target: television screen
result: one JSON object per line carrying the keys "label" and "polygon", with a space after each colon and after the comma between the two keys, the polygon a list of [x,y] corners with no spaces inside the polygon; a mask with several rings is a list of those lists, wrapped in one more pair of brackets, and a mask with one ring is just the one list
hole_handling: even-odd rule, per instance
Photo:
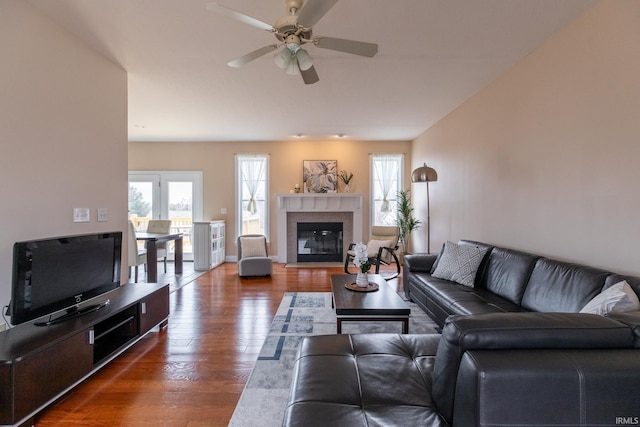
{"label": "television screen", "polygon": [[35,240],[15,243],[14,248],[12,295],[10,306],[11,323],[14,325],[67,309],[71,312],[78,310],[83,303],[102,294],[118,287],[120,283],[122,232],[110,232]]}

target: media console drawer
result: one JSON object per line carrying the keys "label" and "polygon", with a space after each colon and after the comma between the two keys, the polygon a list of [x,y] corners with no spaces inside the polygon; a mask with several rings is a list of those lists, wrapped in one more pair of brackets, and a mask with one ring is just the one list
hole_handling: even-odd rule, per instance
{"label": "media console drawer", "polygon": [[59,392],[87,375],[93,368],[92,356],[93,350],[89,343],[88,334],[83,331],[62,342],[47,348],[41,352],[16,363],[14,369],[14,384],[13,397],[15,412],[12,419],[21,419],[29,415],[35,407],[40,407],[56,396]]}
{"label": "media console drawer", "polygon": [[141,335],[143,335],[157,325],[162,324],[169,314],[169,287],[167,287],[155,292],[140,300],[139,308],[140,312],[139,330]]}

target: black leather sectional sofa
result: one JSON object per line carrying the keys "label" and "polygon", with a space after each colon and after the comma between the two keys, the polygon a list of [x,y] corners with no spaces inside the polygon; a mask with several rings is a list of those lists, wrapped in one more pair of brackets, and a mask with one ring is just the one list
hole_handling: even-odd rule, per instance
{"label": "black leather sectional sofa", "polygon": [[533,313],[500,313],[449,317],[441,335],[396,335],[374,334],[313,336],[303,339],[295,365],[290,400],[284,418],[283,426],[310,427],[383,427],[561,426],[612,426],[638,423],[640,419],[640,322],[633,326],[598,315],[587,314]]}
{"label": "black leather sectional sofa", "polygon": [[578,313],[593,297],[622,280],[626,280],[638,294],[640,278],[623,276],[590,267],[556,261],[525,253],[464,240],[461,245],[485,246],[487,250],[471,288],[431,276],[435,255],[413,255],[405,257],[403,277],[406,294],[443,326],[442,335],[412,335],[378,334],[317,336],[303,339],[295,365],[290,400],[283,422],[285,426],[537,426],[608,426],[640,424],[640,312],[619,313],[606,316]]}
{"label": "black leather sectional sofa", "polygon": [[523,252],[477,242],[462,240],[457,245],[485,248],[487,252],[477,270],[474,287],[464,286],[454,282],[433,277],[432,270],[437,258],[437,254],[424,254],[408,255],[404,257],[403,286],[407,298],[423,308],[441,327],[449,315],[458,314],[478,314],[512,312],[560,312],[577,313],[597,295],[620,281],[625,280],[638,295],[640,295],[640,277],[626,276],[587,266],[559,261]]}

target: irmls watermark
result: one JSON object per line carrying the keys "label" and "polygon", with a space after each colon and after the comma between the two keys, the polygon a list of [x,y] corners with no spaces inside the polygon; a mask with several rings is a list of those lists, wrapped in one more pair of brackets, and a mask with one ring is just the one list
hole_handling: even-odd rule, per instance
{"label": "irmls watermark", "polygon": [[640,425],[640,417],[636,416],[628,416],[626,417],[615,417],[615,424],[618,425]]}

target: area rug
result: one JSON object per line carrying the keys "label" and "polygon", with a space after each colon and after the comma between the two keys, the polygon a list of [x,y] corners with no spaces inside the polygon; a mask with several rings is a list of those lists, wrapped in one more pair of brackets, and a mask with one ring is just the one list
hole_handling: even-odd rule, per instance
{"label": "area rug", "polygon": [[344,264],[341,262],[296,262],[294,263],[286,263],[284,268],[328,268],[337,267],[335,268],[342,267]]}
{"label": "area rug", "polygon": [[[250,376],[229,424],[233,427],[272,427],[281,426],[288,397],[294,360],[298,346],[304,336],[336,334],[336,320],[335,311],[331,307],[331,293],[300,292],[302,293],[285,293],[272,324],[255,366]],[[402,327],[401,322],[344,322],[343,333],[355,334],[362,333],[401,333]],[[408,302],[411,309],[410,334],[437,334],[437,325],[415,304]]]}

